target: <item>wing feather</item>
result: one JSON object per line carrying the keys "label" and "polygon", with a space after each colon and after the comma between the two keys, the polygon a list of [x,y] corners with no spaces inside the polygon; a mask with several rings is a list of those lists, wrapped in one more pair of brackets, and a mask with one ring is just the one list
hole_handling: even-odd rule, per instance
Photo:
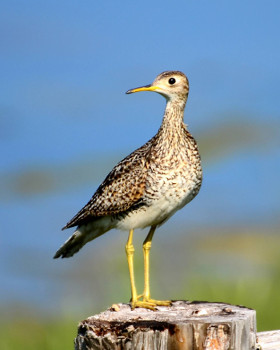
{"label": "wing feather", "polygon": [[141,201],[146,187],[146,179],[149,166],[149,154],[150,146],[152,139],[143,146],[132,153],[117,164],[108,175],[87,204],[69,221],[63,229],[81,225],[103,216],[112,215],[127,211],[134,205]]}

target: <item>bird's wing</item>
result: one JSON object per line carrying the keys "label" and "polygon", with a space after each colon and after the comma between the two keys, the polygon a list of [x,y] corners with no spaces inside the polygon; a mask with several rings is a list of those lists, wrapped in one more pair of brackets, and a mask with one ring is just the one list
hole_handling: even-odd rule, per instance
{"label": "bird's wing", "polygon": [[150,141],[143,146],[132,153],[117,164],[108,175],[99,187],[91,199],[66,225],[63,229],[81,225],[91,221],[98,217],[117,214],[126,211],[134,205],[141,202],[145,190],[147,173],[149,168],[149,157]]}

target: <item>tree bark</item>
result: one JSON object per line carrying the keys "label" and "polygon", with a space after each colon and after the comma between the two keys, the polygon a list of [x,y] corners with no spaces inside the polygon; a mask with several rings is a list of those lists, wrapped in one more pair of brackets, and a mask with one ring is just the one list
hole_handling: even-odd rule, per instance
{"label": "tree bark", "polygon": [[254,350],[256,345],[256,311],[243,307],[220,303],[176,301],[169,307],[158,307],[156,311],[140,308],[132,310],[129,304],[115,304],[109,309],[97,315],[90,317],[79,324],[77,336],[75,340],[75,350],[176,350]]}

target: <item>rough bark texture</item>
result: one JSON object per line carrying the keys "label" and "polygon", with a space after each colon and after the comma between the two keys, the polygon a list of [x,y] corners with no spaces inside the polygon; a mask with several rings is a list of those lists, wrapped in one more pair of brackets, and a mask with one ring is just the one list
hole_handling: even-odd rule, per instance
{"label": "rough bark texture", "polygon": [[254,350],[256,345],[256,311],[243,307],[220,303],[176,301],[169,307],[160,307],[155,311],[139,308],[132,311],[128,304],[117,304],[111,308],[97,315],[90,317],[79,324],[78,333],[75,343],[75,350],[135,350],[220,350]]}

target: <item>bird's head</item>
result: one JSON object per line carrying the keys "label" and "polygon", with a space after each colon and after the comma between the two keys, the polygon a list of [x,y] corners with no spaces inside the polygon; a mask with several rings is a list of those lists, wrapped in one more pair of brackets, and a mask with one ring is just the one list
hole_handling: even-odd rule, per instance
{"label": "bird's head", "polygon": [[189,85],[187,77],[182,72],[178,71],[165,71],[157,76],[153,83],[148,85],[128,90],[126,93],[129,94],[141,91],[154,91],[164,96],[167,100],[172,101],[180,100],[186,102],[189,90]]}

